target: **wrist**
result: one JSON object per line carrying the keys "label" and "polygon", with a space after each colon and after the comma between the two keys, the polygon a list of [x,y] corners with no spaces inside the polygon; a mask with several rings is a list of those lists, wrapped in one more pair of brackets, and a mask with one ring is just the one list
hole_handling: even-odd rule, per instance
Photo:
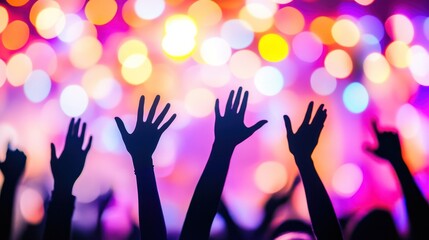
{"label": "wrist", "polygon": [[53,192],[54,192],[62,194],[72,194],[73,184],[59,183],[54,183],[54,187]]}
{"label": "wrist", "polygon": [[134,156],[132,157],[134,169],[134,171],[137,176],[140,172],[144,172],[149,170],[153,171],[154,166],[153,164],[153,160],[151,156]]}
{"label": "wrist", "polygon": [[225,152],[233,152],[236,146],[237,145],[227,143],[227,141],[223,141],[215,138],[213,145],[213,149],[218,149]]}

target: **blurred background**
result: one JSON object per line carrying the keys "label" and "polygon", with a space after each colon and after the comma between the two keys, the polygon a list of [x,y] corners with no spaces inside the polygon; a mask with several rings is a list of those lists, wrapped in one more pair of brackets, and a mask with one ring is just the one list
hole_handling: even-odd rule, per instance
{"label": "blurred background", "polygon": [[[264,118],[270,122],[237,148],[233,156],[223,196],[233,215],[239,223],[248,228],[256,226],[261,220],[264,202],[272,194],[285,192],[298,172],[288,148],[282,116],[288,113],[295,129],[300,125],[309,101],[327,105],[328,117],[317,148],[313,155],[315,164],[339,216],[358,215],[377,206],[390,209],[401,232],[407,229],[404,203],[396,177],[388,164],[369,155],[362,149],[363,143],[373,143],[370,127],[370,120],[378,117],[380,124],[398,129],[401,137],[405,159],[425,195],[429,198],[429,88],[429,6],[426,1],[360,0],[247,0],[221,1],[155,0],[38,0],[5,0],[0,5],[0,158],[4,159],[7,142],[24,150],[28,157],[26,170],[22,185],[18,191],[15,228],[19,232],[27,224],[38,225],[45,214],[43,205],[53,186],[49,162],[51,141],[62,149],[70,117],[79,117],[88,123],[88,132],[93,135],[94,141],[83,172],[72,191],[77,198],[73,227],[84,231],[96,226],[96,210],[92,203],[100,196],[112,189],[113,197],[102,216],[103,232],[125,239],[138,220],[137,192],[132,162],[123,144],[113,118],[118,115],[126,122],[129,132],[134,128],[139,95],[146,95],[146,109],[157,94],[161,95],[161,103],[172,103],[170,114],[177,113],[178,117],[162,137],[154,156],[154,162],[160,196],[168,229],[173,233],[180,230],[194,189],[208,158],[214,137],[214,101],[219,98],[223,107],[230,90],[242,86],[251,93],[245,119],[248,126]],[[281,217],[309,219],[303,188],[299,186],[289,206],[282,210]],[[216,218],[212,231],[222,230],[222,219]]]}

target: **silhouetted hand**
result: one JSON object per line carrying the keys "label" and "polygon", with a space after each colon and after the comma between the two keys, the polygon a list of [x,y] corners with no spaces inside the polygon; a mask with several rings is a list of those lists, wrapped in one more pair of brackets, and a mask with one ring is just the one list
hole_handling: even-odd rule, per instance
{"label": "silhouetted hand", "polygon": [[75,182],[80,175],[83,169],[88,152],[90,149],[92,141],[92,136],[90,136],[89,141],[86,148],[82,149],[85,136],[86,128],[86,123],[83,123],[80,134],[79,135],[80,124],[81,120],[79,119],[75,124],[75,120],[76,119],[72,118],[69,125],[68,132],[66,138],[64,149],[59,158],[57,158],[56,150],[55,145],[51,142],[51,169],[53,174],[54,180],[54,189],[58,191],[64,191],[70,194]]}
{"label": "silhouetted hand", "polygon": [[381,158],[388,160],[390,163],[395,164],[399,161],[402,161],[402,155],[400,142],[398,134],[394,132],[390,131],[379,131],[376,121],[372,121],[372,127],[377,140],[377,147],[372,147],[367,144],[366,149],[369,152]]}
{"label": "silhouetted hand", "polygon": [[22,175],[25,169],[26,161],[26,156],[24,153],[17,149],[15,150],[11,150],[9,144],[8,147],[6,154],[6,158],[4,162],[0,162],[0,169],[4,176],[4,179],[8,181],[16,183]]}
{"label": "silhouetted hand", "polygon": [[245,91],[243,99],[241,100],[242,87],[240,87],[234,100],[234,91],[230,92],[226,106],[224,116],[221,116],[219,106],[219,99],[216,100],[215,107],[215,113],[216,117],[215,126],[215,140],[225,145],[234,147],[249,137],[257,130],[267,123],[267,120],[262,120],[250,127],[247,127],[244,123],[244,115],[246,110],[248,98],[248,91]]}
{"label": "silhouetted hand", "polygon": [[319,106],[313,119],[311,123],[310,122],[311,117],[314,103],[310,102],[308,106],[306,114],[304,120],[299,128],[296,133],[293,133],[290,118],[286,115],[284,115],[284,120],[287,132],[287,137],[291,153],[295,156],[299,155],[302,156],[310,157],[312,153],[318,142],[319,137],[324,125],[324,122],[327,116],[326,110],[323,104]]}
{"label": "silhouetted hand", "polygon": [[151,162],[141,162],[142,159],[151,159],[152,155],[155,150],[160,138],[162,134],[170,125],[176,117],[176,113],[172,115],[167,122],[162,125],[161,124],[170,107],[169,103],[167,104],[157,118],[155,118],[155,114],[157,106],[160,100],[159,94],[155,99],[151,107],[146,121],[143,120],[144,110],[144,103],[145,99],[142,95],[139,103],[136,126],[132,133],[128,133],[123,122],[119,117],[115,117],[115,120],[119,129],[123,140],[129,153],[132,156],[135,169],[140,169],[145,166],[153,166]]}

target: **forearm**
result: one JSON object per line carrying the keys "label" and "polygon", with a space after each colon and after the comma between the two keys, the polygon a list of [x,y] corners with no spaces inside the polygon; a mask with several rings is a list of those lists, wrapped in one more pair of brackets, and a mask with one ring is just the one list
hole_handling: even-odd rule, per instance
{"label": "forearm", "polygon": [[12,230],[13,214],[14,205],[15,199],[15,195],[18,182],[5,180],[2,187],[0,198],[0,239],[10,239]]}
{"label": "forearm", "polygon": [[[152,166],[148,166],[141,169],[135,169],[138,191],[139,214],[140,230],[142,239],[153,239],[158,240],[167,239],[167,233],[164,219],[160,200],[157,188],[154,170]],[[139,159],[136,161],[141,161],[144,159]],[[151,160],[145,162],[153,162]]]}
{"label": "forearm", "polygon": [[196,187],[185,219],[180,238],[186,240],[191,239],[208,239],[209,237],[211,225],[217,211],[227,174],[231,157],[234,149],[234,147],[223,146],[215,141],[208,161]]}
{"label": "forearm", "polygon": [[419,189],[411,173],[403,160],[402,159],[396,162],[393,166],[400,182],[401,186],[404,196],[410,224],[410,234],[413,239],[427,239],[429,235],[427,231],[429,228],[429,221],[422,221],[422,219],[426,219],[429,215],[429,206],[421,191]]}
{"label": "forearm", "polygon": [[47,215],[46,225],[44,235],[44,240],[66,239],[70,239],[71,234],[71,223],[74,209],[75,197],[69,192],[64,192],[60,190],[55,190],[55,187],[52,193],[51,201],[48,208]]}
{"label": "forearm", "polygon": [[343,239],[341,230],[332,204],[328,194],[316,170],[310,157],[299,157],[295,161],[302,163],[298,166],[304,187],[310,216],[314,232],[317,238],[322,240],[327,239],[331,240],[336,239]]}

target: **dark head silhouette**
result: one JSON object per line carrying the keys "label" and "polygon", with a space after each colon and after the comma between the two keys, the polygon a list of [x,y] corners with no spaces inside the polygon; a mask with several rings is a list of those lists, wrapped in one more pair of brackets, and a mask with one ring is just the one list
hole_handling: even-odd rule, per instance
{"label": "dark head silhouette", "polygon": [[[314,235],[312,229],[310,225],[301,220],[295,219],[290,219],[292,220],[287,220],[285,221],[274,230],[271,236],[271,239],[286,240],[286,239],[290,240],[294,239],[299,240],[297,239],[308,240],[315,240]],[[300,236],[302,237],[297,237]]]}

